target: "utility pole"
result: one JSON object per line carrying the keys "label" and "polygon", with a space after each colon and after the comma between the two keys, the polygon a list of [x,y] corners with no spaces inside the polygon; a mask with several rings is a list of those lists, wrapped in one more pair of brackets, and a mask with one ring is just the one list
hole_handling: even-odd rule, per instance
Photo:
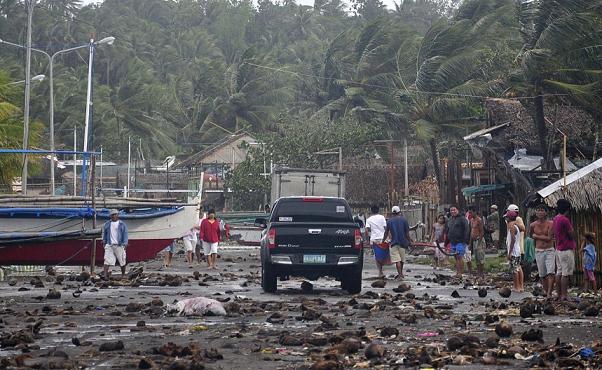
{"label": "utility pole", "polygon": [[407,139],[405,138],[403,139],[404,151],[404,195],[406,199],[409,197],[409,189],[408,168],[408,150]]}
{"label": "utility pole", "polygon": [[[23,146],[23,150],[28,150],[29,134],[30,97],[31,69],[31,54],[32,32],[32,19],[35,0],[25,0],[25,4],[27,8],[27,33],[26,56],[25,83],[24,112]],[[22,194],[27,195],[28,179],[28,158],[26,153],[23,154],[22,179]]]}

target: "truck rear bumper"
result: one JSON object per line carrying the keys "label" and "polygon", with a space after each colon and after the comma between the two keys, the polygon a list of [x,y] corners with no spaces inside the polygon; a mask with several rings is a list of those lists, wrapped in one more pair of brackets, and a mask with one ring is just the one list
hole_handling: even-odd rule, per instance
{"label": "truck rear bumper", "polygon": [[288,255],[279,254],[277,255],[271,255],[271,263],[277,265],[292,265],[305,267],[312,266],[320,267],[321,266],[331,266],[335,265],[338,266],[342,266],[358,264],[360,260],[359,256],[338,256],[338,259],[335,264],[331,263],[327,264],[315,264],[299,263],[295,263],[297,259],[296,256],[292,256]]}

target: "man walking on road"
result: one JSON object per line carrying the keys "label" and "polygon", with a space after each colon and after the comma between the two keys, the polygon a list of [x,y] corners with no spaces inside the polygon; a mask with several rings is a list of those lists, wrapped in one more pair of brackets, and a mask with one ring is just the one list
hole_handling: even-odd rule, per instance
{"label": "man walking on road", "polygon": [[470,238],[470,227],[467,218],[460,214],[458,209],[455,205],[450,208],[451,217],[447,224],[446,233],[447,237],[451,244],[451,252],[455,255],[456,265],[456,273],[455,277],[460,278],[462,277],[464,264],[463,260]]}
{"label": "man walking on road", "polygon": [[473,252],[473,256],[476,262],[477,266],[477,277],[480,279],[484,278],[484,268],[485,252],[484,229],[484,225],[479,213],[473,208],[470,211],[472,216],[470,221],[471,231],[471,241]]}
{"label": "man walking on road", "polygon": [[546,206],[542,204],[536,207],[536,220],[530,224],[529,231],[530,237],[535,241],[535,255],[539,276],[542,281],[546,297],[551,297],[554,283],[555,263],[555,251],[553,245],[551,236],[552,230],[552,222],[548,218]]}
{"label": "man walking on road", "polygon": [[405,260],[406,250],[412,242],[409,233],[409,225],[407,220],[402,216],[400,208],[397,206],[392,207],[393,218],[389,219],[387,222],[383,240],[387,240],[390,234],[391,239],[390,246],[390,254],[391,262],[396,264],[398,274],[395,279],[400,280],[404,278],[403,271],[403,267]]}
{"label": "man walking on road", "polygon": [[109,276],[109,266],[115,266],[117,261],[121,267],[122,277],[125,277],[126,263],[126,249],[128,242],[128,232],[127,227],[123,221],[119,220],[119,211],[113,208],[110,212],[110,221],[107,221],[103,226],[103,231],[102,236],[104,248],[104,263],[102,277],[107,279]]}
{"label": "man walking on road", "polygon": [[558,214],[554,217],[552,228],[552,232],[556,242],[557,279],[560,279],[559,295],[558,300],[568,300],[568,287],[570,278],[573,274],[575,265],[574,252],[576,248],[575,234],[572,223],[567,216],[570,211],[572,206],[570,202],[564,199],[557,200],[557,210]]}
{"label": "man walking on road", "polygon": [[383,265],[390,262],[390,258],[385,258],[388,254],[386,250],[381,250],[380,244],[382,243],[387,223],[385,217],[379,213],[379,207],[375,205],[371,207],[371,216],[366,221],[366,229],[370,237],[370,242],[375,254],[375,260],[378,271],[379,277],[380,278],[384,277],[383,270]]}

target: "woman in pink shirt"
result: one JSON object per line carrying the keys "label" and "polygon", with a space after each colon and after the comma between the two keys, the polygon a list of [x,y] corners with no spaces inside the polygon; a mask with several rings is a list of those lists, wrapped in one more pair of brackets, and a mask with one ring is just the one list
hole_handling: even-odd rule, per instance
{"label": "woman in pink shirt", "polygon": [[208,267],[212,269],[216,269],[217,255],[217,249],[220,238],[220,223],[215,214],[215,210],[211,209],[208,214],[207,218],[202,220],[200,226],[200,238],[205,255],[207,259]]}

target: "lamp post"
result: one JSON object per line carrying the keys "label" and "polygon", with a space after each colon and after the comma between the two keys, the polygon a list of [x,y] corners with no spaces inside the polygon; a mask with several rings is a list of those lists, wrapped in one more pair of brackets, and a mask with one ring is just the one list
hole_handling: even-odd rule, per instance
{"label": "lamp post", "polygon": [[[28,150],[29,133],[30,95],[31,69],[31,56],[32,22],[33,11],[35,4],[35,0],[25,0],[25,4],[27,8],[27,32],[26,55],[25,82],[24,111],[23,149]],[[25,196],[27,193],[27,185],[28,163],[27,155],[24,151],[23,157],[22,178],[22,192]]]}
{"label": "lamp post", "polygon": [[[58,55],[77,50],[86,48],[90,48],[92,44],[85,44],[78,46],[61,50],[60,50],[51,55],[43,50],[31,48],[32,51],[37,52],[46,56],[48,60],[49,66],[50,101],[49,105],[49,123],[50,145],[50,151],[54,152],[55,148],[54,131],[54,99],[53,74],[54,58]],[[54,195],[55,191],[54,161],[51,161],[50,174],[51,194]],[[95,45],[105,44],[112,45],[115,39],[114,37],[106,37],[96,42],[91,41]],[[3,44],[24,49],[27,47],[0,39],[0,44]],[[88,107],[85,111],[88,112]]]}
{"label": "lamp post", "polygon": [[[114,43],[115,37],[106,37],[98,41],[90,40],[89,47],[88,81],[87,96],[86,111],[83,144],[83,151],[88,152],[89,136],[90,127],[92,124],[92,120],[93,104],[92,100],[93,88],[93,80],[92,76],[93,72],[93,62],[95,49],[96,45],[106,44],[111,45]],[[82,195],[86,195],[86,185],[87,167],[86,169],[87,154],[83,154],[82,181],[84,185]]]}
{"label": "lamp post", "polygon": [[[31,82],[35,82],[42,81],[46,78],[46,76],[42,74],[38,75],[37,75],[31,78]],[[21,81],[16,81],[8,83],[7,85],[16,85],[21,84],[26,82],[26,80],[19,80]]]}

